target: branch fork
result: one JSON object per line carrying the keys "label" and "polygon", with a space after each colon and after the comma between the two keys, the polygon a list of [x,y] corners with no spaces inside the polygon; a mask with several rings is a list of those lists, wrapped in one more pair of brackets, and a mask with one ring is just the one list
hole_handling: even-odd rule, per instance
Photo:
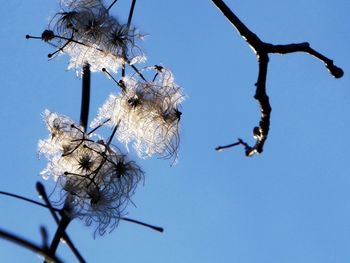
{"label": "branch fork", "polygon": [[211,0],[216,6],[229,21],[242,37],[248,43],[255,53],[258,60],[259,67],[258,78],[256,84],[256,91],[254,97],[259,103],[261,118],[260,116],[259,126],[253,128],[253,136],[256,142],[254,146],[249,146],[247,143],[240,139],[236,142],[228,145],[216,147],[216,150],[219,151],[240,145],[244,145],[246,156],[252,156],[258,153],[262,153],[265,141],[267,139],[270,127],[270,116],[272,110],[266,90],[266,85],[267,71],[269,59],[269,54],[286,54],[298,52],[304,52],[316,58],[324,63],[331,75],[336,78],[341,78],[344,74],[343,70],[335,65],[332,60],[312,48],[308,42],[297,43],[282,45],[276,45],[264,42],[243,23],[222,0]]}

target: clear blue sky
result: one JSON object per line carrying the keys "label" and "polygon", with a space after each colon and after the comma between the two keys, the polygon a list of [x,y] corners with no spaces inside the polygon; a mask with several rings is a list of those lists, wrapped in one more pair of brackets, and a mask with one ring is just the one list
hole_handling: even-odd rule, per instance
{"label": "clear blue sky", "polygon": [[[271,130],[262,155],[246,158],[241,147],[220,153],[214,151],[215,146],[233,142],[238,136],[252,143],[251,130],[259,122],[259,109],[253,97],[257,71],[256,59],[252,51],[210,1],[150,1],[137,2],[133,22],[143,32],[149,34],[142,46],[148,57],[148,65],[163,63],[172,70],[178,83],[183,86],[188,97],[183,107],[182,134],[179,163],[172,168],[169,161],[154,158],[139,162],[146,172],[145,185],[139,187],[133,200],[137,207],[129,207],[129,217],[164,226],[165,232],[161,234],[124,222],[111,234],[93,239],[93,230],[84,226],[80,221],[73,222],[67,231],[88,262],[200,263],[227,262],[252,263],[343,263],[350,262],[350,192],[349,139],[350,91],[349,18],[350,2],[346,0],[226,1],[232,10],[256,33],[266,42],[285,43],[309,41],[314,48],[328,56],[345,70],[345,77],[335,80],[320,62],[304,54],[271,57],[267,85],[272,107]],[[25,34],[39,34],[45,29],[49,17],[59,8],[55,0],[12,0],[2,2],[0,75],[1,83],[0,109],[1,129],[1,190],[16,193],[38,200],[34,183],[41,179],[38,174],[45,166],[45,160],[37,160],[37,140],[48,135],[40,116],[45,108],[79,119],[81,82],[72,71],[66,71],[67,57],[61,56],[49,62],[46,56],[53,49],[41,41],[25,41]],[[0,226],[40,244],[39,225],[46,225],[52,238],[56,226],[48,211],[0,195]],[[0,262],[42,262],[37,256],[0,239]],[[115,86],[101,74],[93,74],[91,117]],[[130,1],[120,0],[111,12],[126,22]],[[57,253],[69,262],[76,262],[63,244]]]}

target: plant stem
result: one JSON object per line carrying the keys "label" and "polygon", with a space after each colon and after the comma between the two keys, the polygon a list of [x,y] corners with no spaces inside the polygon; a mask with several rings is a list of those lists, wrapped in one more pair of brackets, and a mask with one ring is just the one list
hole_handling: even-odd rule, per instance
{"label": "plant stem", "polygon": [[122,217],[119,219],[126,221],[137,224],[147,227],[159,232],[163,232],[165,230],[161,227],[159,227],[148,224],[140,221],[124,217]]}
{"label": "plant stem", "polygon": [[50,250],[49,248],[50,254],[54,256],[58,247],[60,240],[64,237],[65,233],[65,231],[72,220],[67,216],[66,216],[63,211],[62,216],[62,218],[59,224],[54,237],[51,243]]}
{"label": "plant stem", "polygon": [[19,237],[6,231],[0,229],[0,237],[16,244],[34,252],[39,254],[49,260],[53,262],[59,263],[63,262],[53,254],[51,254],[51,252],[44,248],[42,248],[36,245],[29,241]]}
{"label": "plant stem", "polygon": [[85,132],[87,130],[87,126],[89,113],[90,95],[91,77],[91,75],[90,66],[87,62],[83,67],[82,84],[82,94],[81,107],[80,124],[83,128]]}
{"label": "plant stem", "polygon": [[[46,192],[44,192],[40,191],[39,195],[40,194],[46,204],[41,203],[28,198],[2,191],[0,191],[0,194],[3,194],[9,196],[35,204],[45,208],[49,209],[56,223],[59,224],[59,219],[56,214],[55,212],[58,212],[62,210],[52,207],[52,206],[47,197]],[[125,217],[120,217],[120,220],[126,221],[132,223],[138,224],[155,230],[159,232],[163,232],[165,230],[161,227],[155,226],[133,219]],[[67,234],[65,232],[65,236],[63,236],[63,238],[72,251],[76,256],[80,262],[86,262],[82,257],[79,252],[75,247],[74,245]],[[240,142],[239,142],[235,144],[240,144]],[[230,144],[228,147],[232,147]]]}
{"label": "plant stem", "polygon": [[[45,190],[44,185],[39,182],[36,185],[37,190],[38,192],[42,197],[47,207],[51,213],[52,216],[57,224],[58,226],[60,223],[59,219],[56,213],[57,211],[57,209],[56,209],[52,206],[50,201]],[[80,263],[84,263],[86,262],[78,250],[75,246],[66,232],[63,233],[63,238],[67,245],[71,250],[72,252],[76,257],[79,261]]]}
{"label": "plant stem", "polygon": [[17,199],[23,200],[29,202],[43,207],[48,208],[46,205],[31,199],[14,194],[2,191],[0,191],[0,194],[16,198]]}
{"label": "plant stem", "polygon": [[252,156],[257,153],[262,153],[264,145],[269,133],[270,125],[271,108],[268,95],[267,94],[266,87],[267,71],[270,53],[287,54],[297,52],[304,52],[322,61],[332,75],[336,78],[341,78],[344,73],[342,69],[334,65],[332,60],[311,48],[309,43],[305,42],[297,44],[280,45],[276,45],[264,42],[243,23],[222,0],[211,0],[221,12],[232,24],[241,36],[249,45],[255,53],[259,64],[258,80],[255,85],[256,87],[254,98],[258,101],[260,109],[260,119],[259,126],[254,127],[253,132],[253,136],[256,141],[254,146],[250,146],[242,140],[239,140],[238,143],[234,143],[224,146],[217,147],[216,150],[222,150],[239,145],[243,145],[245,148],[245,152],[247,156]]}
{"label": "plant stem", "polygon": [[131,5],[129,14],[127,23],[127,27],[129,28],[131,24],[133,14],[136,2],[136,0],[132,0],[132,4]]}
{"label": "plant stem", "polygon": [[109,11],[117,1],[118,0],[114,0],[107,9],[107,11]]}

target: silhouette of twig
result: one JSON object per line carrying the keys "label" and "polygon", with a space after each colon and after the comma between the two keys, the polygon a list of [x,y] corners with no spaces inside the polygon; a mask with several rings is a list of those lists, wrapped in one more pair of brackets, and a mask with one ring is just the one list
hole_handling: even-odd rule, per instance
{"label": "silhouette of twig", "polygon": [[222,0],[211,0],[223,14],[233,25],[241,36],[248,43],[255,53],[259,64],[259,69],[254,98],[258,101],[261,114],[261,118],[258,126],[253,128],[253,136],[256,141],[254,146],[250,146],[241,140],[239,142],[230,144],[225,146],[220,146],[215,149],[219,151],[239,145],[243,145],[245,148],[245,152],[246,156],[252,156],[257,153],[261,153],[269,132],[270,122],[271,107],[269,102],[269,98],[266,92],[266,81],[269,58],[268,54],[287,54],[297,52],[303,52],[313,56],[323,62],[331,74],[336,78],[341,78],[344,73],[342,69],[334,65],[333,61],[310,47],[310,44],[306,42],[296,44],[276,45],[264,42],[243,23]]}
{"label": "silhouette of twig", "polygon": [[90,66],[87,62],[83,67],[82,84],[82,94],[81,107],[80,124],[84,129],[85,132],[87,129],[89,112],[90,96],[90,89],[91,77]]}
{"label": "silhouette of twig", "polygon": [[54,262],[59,263],[64,262],[61,260],[49,251],[48,248],[43,248],[37,245],[36,245],[29,241],[25,239],[19,237],[4,230],[0,229],[0,237],[16,244],[43,256],[46,260],[50,260],[50,262]]}

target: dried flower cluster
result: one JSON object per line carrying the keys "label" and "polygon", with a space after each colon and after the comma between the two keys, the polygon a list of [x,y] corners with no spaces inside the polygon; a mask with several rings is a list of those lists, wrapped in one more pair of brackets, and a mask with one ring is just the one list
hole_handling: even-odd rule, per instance
{"label": "dried flower cluster", "polygon": [[143,178],[143,173],[139,166],[134,162],[127,159],[125,155],[115,148],[101,140],[94,141],[91,134],[87,134],[80,129],[70,118],[45,110],[44,116],[50,135],[48,139],[39,141],[39,151],[50,161],[42,174],[45,177],[51,176],[61,184],[65,198],[69,198],[73,210],[72,217],[77,217],[84,218],[88,226],[95,221],[97,224],[97,230],[100,235],[104,234],[107,228],[113,229],[117,224],[137,185]]}
{"label": "dried flower cluster", "polygon": [[[86,122],[82,128],[68,117],[46,110],[43,115],[50,134],[47,139],[39,141],[39,152],[47,158],[49,164],[41,173],[43,178],[53,178],[60,186],[60,203],[69,204],[69,213],[72,218],[81,218],[89,225],[96,223],[96,233],[102,234],[116,227],[139,182],[143,180],[144,175],[141,169],[135,162],[131,161],[117,148],[111,144],[114,137],[127,146],[131,144],[141,158],[156,156],[176,160],[179,144],[179,123],[182,114],[180,110],[184,97],[182,88],[175,83],[173,75],[170,70],[162,66],[146,67],[140,71],[135,64],[146,60],[135,41],[143,37],[130,24],[132,11],[126,24],[122,24],[115,18],[109,14],[110,7],[106,8],[101,0],[60,0],[62,10],[55,14],[48,27],[40,37],[27,36],[27,38],[35,38],[44,40],[58,49],[48,57],[64,52],[70,56],[69,69],[74,69],[79,73],[87,67],[92,71],[103,71],[120,87],[120,93],[110,95],[91,124],[92,132],[86,132]],[[114,130],[107,141],[95,133],[100,126],[110,126]],[[113,77],[121,66],[123,68],[121,77]],[[126,75],[125,66],[129,66],[133,74]],[[151,81],[147,80],[143,74],[151,76]]]}
{"label": "dried flower cluster", "polygon": [[107,125],[112,126],[119,125],[116,135],[119,140],[126,144],[133,142],[133,145],[140,157],[147,157],[156,154],[162,157],[170,158],[177,154],[177,150],[179,145],[179,122],[181,117],[181,113],[178,108],[180,104],[184,99],[182,90],[174,81],[173,75],[169,70],[159,66],[153,67],[156,72],[155,78],[151,81],[138,80],[133,77],[125,77],[120,82],[122,86],[122,92],[117,95],[112,94],[100,109],[97,117],[92,124],[94,127],[108,120]]}
{"label": "dried flower cluster", "polygon": [[67,53],[70,57],[69,69],[75,69],[80,72],[85,63],[89,63],[91,67],[91,71],[100,71],[104,68],[116,73],[121,66],[126,63],[131,64],[144,61],[145,58],[136,44],[137,39],[142,39],[142,35],[137,33],[136,29],[129,25],[119,23],[117,19],[110,15],[107,9],[100,0],[81,0],[75,1],[61,1],[62,10],[56,14],[50,23],[49,29],[44,31],[41,38],[45,41],[49,42],[58,48],[56,52],[49,55],[50,57],[59,52]]}

